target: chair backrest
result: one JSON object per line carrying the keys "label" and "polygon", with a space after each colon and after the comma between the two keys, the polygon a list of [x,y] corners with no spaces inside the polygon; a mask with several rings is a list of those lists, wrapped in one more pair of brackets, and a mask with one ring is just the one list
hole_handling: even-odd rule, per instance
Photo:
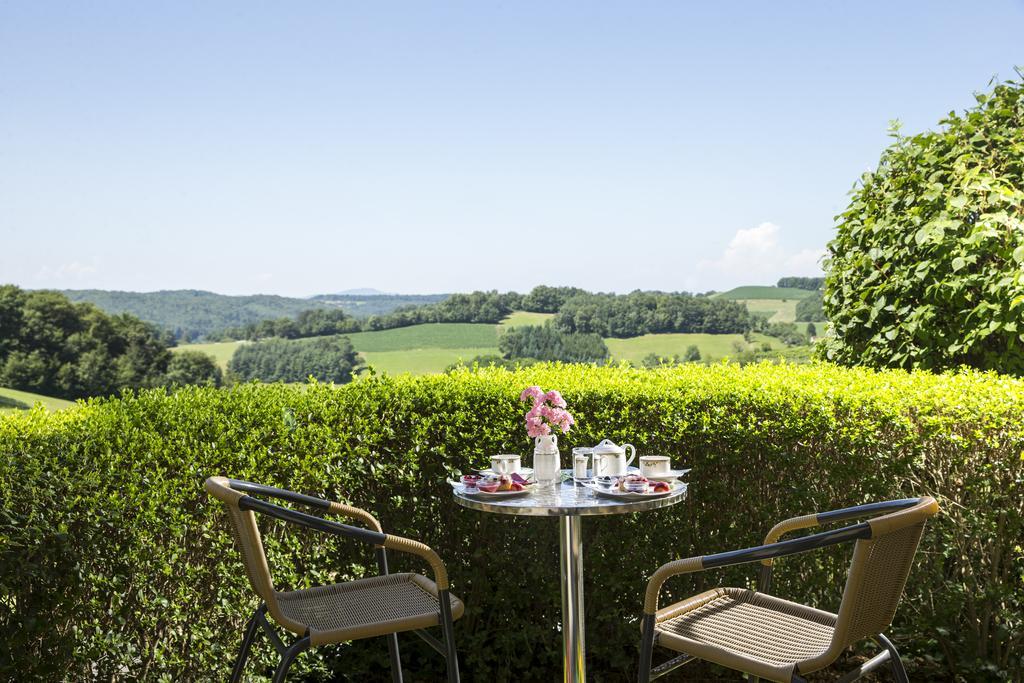
{"label": "chair backrest", "polygon": [[243,563],[251,585],[256,592],[267,604],[272,614],[277,612],[277,601],[272,578],[254,513],[250,510],[241,510],[238,503],[244,494],[231,488],[229,480],[225,477],[209,477],[204,484],[208,493],[226,504],[232,532],[241,552]]}
{"label": "chair backrest", "polygon": [[932,497],[923,497],[917,505],[869,520],[871,538],[856,541],[849,573],[838,615],[831,650],[842,649],[864,638],[883,633],[889,626],[895,615],[927,519],[937,513],[938,505]]}

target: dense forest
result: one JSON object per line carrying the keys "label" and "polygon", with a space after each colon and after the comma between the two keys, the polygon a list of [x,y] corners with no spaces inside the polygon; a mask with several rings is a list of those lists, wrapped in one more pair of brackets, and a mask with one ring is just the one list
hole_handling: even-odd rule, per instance
{"label": "dense forest", "polygon": [[574,296],[565,302],[554,319],[556,328],[564,332],[596,333],[602,337],[628,337],[660,333],[742,333],[753,328],[756,323],[744,304],[726,299],[695,296],[687,293],[635,292],[625,295],[603,294],[587,294]]}
{"label": "dense forest", "polygon": [[361,323],[340,309],[311,309],[302,311],[294,318],[284,317],[251,323],[241,327],[230,328],[206,336],[208,341],[229,340],[255,340],[273,337],[292,339],[357,332],[363,328]]}
{"label": "dense forest", "polygon": [[796,320],[805,322],[826,320],[826,316],[823,307],[823,296],[821,291],[816,291],[813,295],[797,302],[795,310]]}
{"label": "dense forest", "polygon": [[499,340],[499,348],[504,358],[509,360],[528,359],[539,361],[560,361],[570,363],[602,362],[609,357],[609,351],[604,341],[599,335],[591,333],[562,333],[549,323],[542,326],[526,326],[513,328],[505,332]]}
{"label": "dense forest", "polygon": [[783,277],[778,280],[777,287],[784,288],[789,288],[802,289],[812,291],[819,291],[824,287],[825,277]]}
{"label": "dense forest", "polygon": [[208,356],[204,361],[201,354],[172,355],[168,348],[170,338],[151,325],[127,314],[110,315],[89,303],[74,303],[58,291],[26,291],[12,285],[0,286],[0,386],[68,399],[108,395],[126,388],[139,388],[178,384],[221,383],[220,371]]}
{"label": "dense forest", "polygon": [[343,383],[351,381],[359,363],[359,358],[349,339],[343,336],[330,336],[311,339],[289,340],[276,338],[242,345],[236,350],[229,364],[229,371],[241,381],[258,380],[266,382],[305,382],[311,376],[320,381]]}

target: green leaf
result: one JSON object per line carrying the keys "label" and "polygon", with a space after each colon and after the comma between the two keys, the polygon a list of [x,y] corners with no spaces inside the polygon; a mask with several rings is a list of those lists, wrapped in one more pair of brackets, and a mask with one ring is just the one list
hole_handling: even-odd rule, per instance
{"label": "green leaf", "polygon": [[958,271],[965,267],[967,263],[966,259],[963,257],[955,257],[952,262],[952,267],[954,272]]}

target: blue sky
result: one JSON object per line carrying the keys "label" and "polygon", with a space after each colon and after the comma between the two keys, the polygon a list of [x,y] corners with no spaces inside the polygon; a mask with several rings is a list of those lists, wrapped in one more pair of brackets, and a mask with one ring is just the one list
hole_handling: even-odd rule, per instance
{"label": "blue sky", "polygon": [[692,3],[668,2],[263,3],[0,2],[0,281],[24,286],[142,290],[198,288],[227,293],[311,294],[361,287],[408,293],[492,289],[525,291],[539,283],[575,285],[595,290],[705,290],[772,281],[784,274],[811,274],[853,183],[887,145],[887,121],[899,117],[908,132],[933,127],[946,111],[965,108],[994,75],[1007,79],[1023,61],[1023,2]]}

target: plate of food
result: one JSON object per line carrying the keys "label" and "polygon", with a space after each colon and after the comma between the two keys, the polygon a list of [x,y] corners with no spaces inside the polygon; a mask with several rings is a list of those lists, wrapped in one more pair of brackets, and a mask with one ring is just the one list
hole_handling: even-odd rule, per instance
{"label": "plate of food", "polygon": [[592,484],[584,484],[599,496],[621,500],[643,500],[663,497],[679,491],[687,485],[677,481],[668,481],[652,480],[642,475],[636,474],[631,474],[624,477],[618,477],[612,481],[600,482]]}
{"label": "plate of food", "polygon": [[[526,479],[531,478],[534,472],[533,468],[523,467],[515,474],[517,474]],[[489,475],[500,476],[501,473],[495,471],[495,470],[489,468],[481,470],[477,471],[481,475]]]}
{"label": "plate of food", "polygon": [[487,499],[506,498],[528,495],[533,484],[518,474],[510,475],[464,475],[459,482],[449,480],[456,492],[463,495]]}

